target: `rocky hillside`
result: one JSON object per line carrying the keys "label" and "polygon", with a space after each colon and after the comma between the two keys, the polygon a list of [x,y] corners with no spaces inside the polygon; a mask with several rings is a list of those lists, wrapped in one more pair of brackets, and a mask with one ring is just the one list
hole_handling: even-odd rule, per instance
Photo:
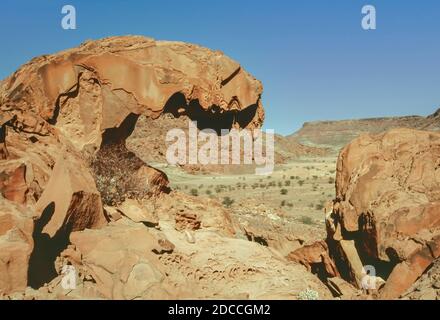
{"label": "rocky hillside", "polygon": [[434,113],[428,117],[416,116],[393,117],[383,118],[357,119],[350,120],[306,122],[301,129],[288,137],[307,145],[326,147],[330,147],[334,149],[339,149],[363,133],[381,133],[394,128],[407,128],[425,130],[440,131],[440,108]]}

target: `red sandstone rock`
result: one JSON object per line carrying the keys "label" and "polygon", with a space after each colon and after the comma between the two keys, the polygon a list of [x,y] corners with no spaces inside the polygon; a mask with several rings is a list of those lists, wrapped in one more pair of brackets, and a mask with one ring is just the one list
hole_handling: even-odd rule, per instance
{"label": "red sandstone rock", "polygon": [[403,129],[396,129],[380,135],[365,135],[355,140],[343,149],[338,159],[336,185],[337,197],[333,212],[328,218],[332,220],[331,225],[340,227],[343,238],[349,233],[357,242],[360,256],[380,263],[397,264],[389,277],[381,294],[381,298],[388,299],[397,298],[417,280],[436,257],[440,256],[440,163],[440,133]]}

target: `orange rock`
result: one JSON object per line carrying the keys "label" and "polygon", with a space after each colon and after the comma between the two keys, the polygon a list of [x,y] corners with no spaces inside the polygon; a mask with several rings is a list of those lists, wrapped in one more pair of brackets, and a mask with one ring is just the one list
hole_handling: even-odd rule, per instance
{"label": "orange rock", "polygon": [[0,191],[4,198],[17,203],[24,204],[26,201],[26,197],[28,190],[28,186],[26,180],[26,165],[22,163],[18,163],[16,162],[12,163],[8,163],[0,164]]}
{"label": "orange rock", "polygon": [[332,215],[336,225],[340,224],[342,237],[355,239],[361,257],[381,264],[385,263],[397,265],[389,277],[383,291],[383,298],[390,299],[399,297],[426,269],[435,258],[439,256],[440,214],[440,133],[407,129],[396,129],[380,135],[365,135],[355,140],[342,150],[338,158],[336,184],[337,197]]}
{"label": "orange rock", "polygon": [[323,280],[330,277],[334,277],[339,276],[339,274],[334,263],[329,255],[328,246],[325,241],[318,241],[310,245],[306,245],[290,253],[287,257],[288,260],[299,263],[305,266],[309,271],[314,273],[318,275]]}
{"label": "orange rock", "polygon": [[33,242],[32,235],[33,229],[32,212],[28,209],[15,203],[0,199],[0,294],[8,294],[19,291],[23,291],[27,287],[28,281],[28,266],[31,253],[33,249]]}
{"label": "orange rock", "polygon": [[73,156],[67,154],[63,154],[58,158],[49,181],[41,197],[36,205],[36,211],[40,217],[49,220],[45,225],[42,231],[52,237],[63,228],[65,232],[78,231],[88,228],[94,228],[104,226],[106,221],[103,211],[100,194],[97,190],[93,179],[88,169],[77,159]]}
{"label": "orange rock", "polygon": [[50,131],[46,122],[53,124],[80,149],[91,144],[98,148],[102,140],[102,134],[105,130],[119,127],[130,114],[143,114],[156,118],[163,112],[172,112],[184,109],[184,114],[194,118],[198,108],[208,114],[232,113],[236,114],[233,121],[240,127],[261,127],[264,116],[260,98],[263,90],[261,83],[245,71],[239,64],[218,51],[214,51],[194,45],[177,42],[157,41],[150,38],[131,36],[133,37],[115,37],[86,43],[76,48],[34,59],[4,81],[5,105],[15,105],[17,100],[17,88],[20,88],[20,110],[24,110],[26,114],[13,109],[12,115],[17,117],[16,126],[23,128],[28,132],[46,133]]}

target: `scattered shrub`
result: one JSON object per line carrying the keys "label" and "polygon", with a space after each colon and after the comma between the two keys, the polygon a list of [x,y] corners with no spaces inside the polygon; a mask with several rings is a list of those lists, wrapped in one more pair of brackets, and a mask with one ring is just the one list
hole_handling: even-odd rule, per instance
{"label": "scattered shrub", "polygon": [[307,216],[301,216],[300,221],[302,223],[306,225],[313,225],[314,223],[312,218]]}
{"label": "scattered shrub", "polygon": [[298,294],[298,299],[301,300],[318,300],[319,298],[319,294],[317,291],[309,289],[302,291]]}
{"label": "scattered shrub", "polygon": [[222,203],[226,208],[230,208],[235,201],[229,197],[227,196],[228,197],[224,197]]}
{"label": "scattered shrub", "polygon": [[149,195],[149,191],[142,182],[136,176],[137,171],[144,165],[144,162],[126,148],[124,144],[120,143],[118,144],[104,145],[90,160],[90,166],[95,179],[97,189],[100,193],[103,204],[108,205],[117,205],[123,202],[127,198],[133,198],[140,199]]}

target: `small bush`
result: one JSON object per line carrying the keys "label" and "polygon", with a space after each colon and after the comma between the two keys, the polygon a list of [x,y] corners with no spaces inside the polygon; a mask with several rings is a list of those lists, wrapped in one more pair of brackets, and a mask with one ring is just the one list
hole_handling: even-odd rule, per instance
{"label": "small bush", "polygon": [[137,171],[144,165],[144,162],[126,148],[124,144],[116,144],[104,145],[93,157],[90,162],[90,166],[95,179],[97,189],[100,192],[103,204],[108,205],[118,205],[125,201],[126,198],[134,198],[138,199],[143,198],[149,195],[149,191],[136,175]]}
{"label": "small bush", "polygon": [[298,297],[299,300],[318,300],[319,298],[319,294],[317,291],[309,289],[306,289],[306,290],[299,292]]}
{"label": "small bush", "polygon": [[283,189],[280,190],[281,195],[286,195],[288,192],[288,190],[283,188]]}
{"label": "small bush", "polygon": [[194,188],[190,190],[190,194],[193,196],[198,196],[198,190]]}
{"label": "small bush", "polygon": [[300,222],[306,225],[313,225],[314,223],[312,218],[307,216],[303,216],[300,218]]}
{"label": "small bush", "polygon": [[224,197],[222,203],[226,208],[230,208],[235,201],[229,197],[227,196],[228,197]]}

